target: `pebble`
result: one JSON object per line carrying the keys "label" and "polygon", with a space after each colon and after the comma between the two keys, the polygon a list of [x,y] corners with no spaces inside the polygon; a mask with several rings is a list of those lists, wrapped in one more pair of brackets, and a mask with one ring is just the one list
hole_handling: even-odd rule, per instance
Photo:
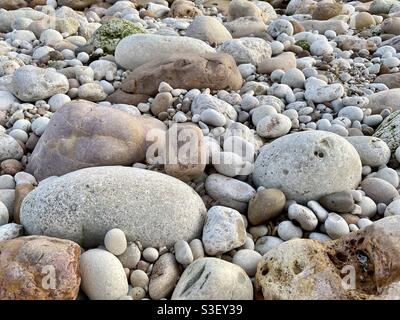
{"label": "pebble", "polygon": [[7,224],[9,220],[9,213],[7,208],[4,203],[0,201],[0,226]]}
{"label": "pebble", "polygon": [[110,230],[106,233],[104,241],[105,246],[107,250],[117,256],[123,254],[127,248],[127,241],[124,232],[121,230],[116,228],[111,230]]}
{"label": "pebble", "polygon": [[159,255],[159,254],[158,250],[154,248],[149,247],[145,249],[144,249],[142,253],[143,258],[148,262],[152,263],[156,261],[158,259]]}
{"label": "pebble", "polygon": [[354,202],[353,197],[350,191],[341,191],[343,192],[339,192],[331,194],[321,197],[319,201],[323,207],[325,207],[327,210],[339,213],[345,213],[350,212],[353,210],[354,206]]}
{"label": "pebble", "polygon": [[294,220],[298,223],[299,223],[302,229],[306,231],[313,231],[316,227],[318,224],[318,220],[313,211],[304,206],[297,204],[293,204],[288,207],[288,215],[289,219]]}
{"label": "pebble", "polygon": [[277,231],[279,236],[282,240],[287,241],[292,239],[301,238],[303,234],[302,229],[299,227],[295,225],[290,221],[283,221],[278,225],[278,229]]}
{"label": "pebble", "polygon": [[385,203],[386,205],[390,204],[395,197],[399,196],[399,194],[395,187],[387,181],[377,178],[368,178],[362,181],[361,185],[362,189],[366,194],[369,197],[376,203]]}
{"label": "pebble", "polygon": [[277,138],[282,136],[286,134],[290,131],[292,124],[290,119],[286,116],[282,114],[273,114],[275,115],[264,116],[257,124],[257,132],[261,137],[268,138]]}
{"label": "pebble", "polygon": [[181,264],[185,266],[186,266],[193,262],[194,258],[191,249],[189,245],[186,241],[182,240],[179,241],[174,244],[175,255],[176,261]]}
{"label": "pebble", "polygon": [[125,251],[120,255],[118,257],[124,268],[128,268],[131,269],[135,268],[140,260],[141,256],[141,253],[138,247],[135,243],[130,243],[127,247]]}
{"label": "pebble", "polygon": [[283,210],[285,206],[286,198],[284,194],[280,190],[276,189],[265,189],[256,193],[254,197],[250,200],[247,214],[249,221],[254,225],[259,225],[268,221],[279,215]]}
{"label": "pebble", "polygon": [[277,237],[273,236],[263,236],[257,240],[255,246],[255,250],[261,254],[262,256],[266,253],[279,245],[284,242],[283,240]]}
{"label": "pebble", "polygon": [[149,281],[149,277],[148,276],[144,271],[140,270],[133,270],[130,275],[129,279],[132,286],[133,287],[140,287],[144,289],[148,288]]}
{"label": "pebble", "polygon": [[337,239],[343,236],[344,236],[350,232],[349,227],[346,221],[339,215],[335,213],[329,213],[328,217],[325,221],[324,226],[326,231],[330,238],[335,239]]}
{"label": "pebble", "polygon": [[247,249],[242,249],[237,251],[235,255],[233,256],[232,263],[237,265],[241,267],[247,274],[247,275],[251,277],[255,275],[257,268],[258,262],[262,259],[262,255],[256,251],[251,250]]}
{"label": "pebble", "polygon": [[193,260],[195,260],[204,257],[204,251],[203,244],[200,239],[193,239],[189,244],[190,248],[192,252]]}

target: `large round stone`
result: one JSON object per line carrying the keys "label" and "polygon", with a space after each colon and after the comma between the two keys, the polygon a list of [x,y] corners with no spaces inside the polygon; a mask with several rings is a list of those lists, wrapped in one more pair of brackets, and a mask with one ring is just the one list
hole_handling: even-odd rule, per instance
{"label": "large round stone", "polygon": [[286,197],[303,203],[312,200],[317,200],[324,195],[356,188],[361,180],[361,160],[355,148],[343,138],[335,134],[321,131],[305,131],[284,136],[263,147],[256,161],[253,176],[254,183],[258,186],[263,186],[267,188],[275,188],[284,192]]}
{"label": "large round stone", "polygon": [[28,234],[42,234],[75,241],[85,247],[92,247],[102,244],[107,231],[114,228],[118,228],[124,231],[129,242],[138,240],[146,247],[172,246],[179,239],[189,241],[200,236],[206,213],[206,209],[202,200],[194,190],[181,181],[169,176],[159,173],[142,169],[127,167],[111,166],[109,167],[98,167],[82,169],[42,183],[24,199],[21,209],[21,222]]}

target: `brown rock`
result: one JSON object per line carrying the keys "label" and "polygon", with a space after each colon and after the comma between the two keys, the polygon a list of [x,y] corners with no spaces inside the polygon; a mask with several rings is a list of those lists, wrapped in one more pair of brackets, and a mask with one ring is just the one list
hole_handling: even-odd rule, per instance
{"label": "brown rock", "polygon": [[161,112],[165,112],[172,105],[173,99],[171,93],[167,92],[162,92],[157,94],[157,95],[154,99],[151,105],[151,111],[154,115],[158,116]]}
{"label": "brown rock", "polygon": [[0,274],[0,300],[67,300],[76,299],[79,291],[80,282],[79,267],[80,247],[72,241],[42,236],[28,236],[0,242],[0,259],[1,263]]}
{"label": "brown rock", "polygon": [[189,1],[185,0],[176,0],[171,4],[169,15],[172,17],[176,18],[193,17],[198,16],[203,14],[201,10],[196,7],[194,2]]}
{"label": "brown rock", "polygon": [[302,32],[306,31],[305,30],[305,28],[299,23],[295,20],[291,20],[293,21],[290,21],[293,27],[293,33],[296,34]]}
{"label": "brown rock", "polygon": [[130,94],[125,92],[121,90],[117,90],[112,94],[108,96],[106,100],[114,104],[121,104],[138,105],[139,103],[143,103],[147,102],[150,97],[150,96],[142,94]]}
{"label": "brown rock", "polygon": [[229,5],[228,10],[229,17],[227,18],[231,21],[237,19],[241,17],[247,17],[251,16],[256,17],[262,20],[263,20],[262,10],[254,3],[250,1],[244,0],[232,0]]}
{"label": "brown rock", "polygon": [[338,47],[343,50],[349,51],[350,50],[355,51],[359,51],[362,49],[366,49],[372,52],[376,51],[377,47],[377,45],[373,42],[372,41],[360,38],[353,37],[349,37],[341,42]]}
{"label": "brown rock", "polygon": [[204,8],[208,8],[215,7],[217,8],[218,12],[220,12],[224,15],[227,16],[228,14],[229,7],[231,0],[208,0],[204,2]]}
{"label": "brown rock", "polygon": [[268,221],[278,216],[283,210],[286,202],[286,198],[284,194],[280,190],[276,189],[265,189],[261,191],[256,193],[254,197],[250,200],[247,214],[249,221],[254,225],[259,225]]}
{"label": "brown rock", "polygon": [[314,10],[312,15],[312,19],[317,20],[327,20],[334,17],[338,16],[341,12],[343,7],[343,5],[335,2],[336,3],[323,3],[319,2]]}
{"label": "brown rock", "polygon": [[191,89],[196,88],[200,89],[209,88],[212,90],[220,90],[224,89],[239,90],[242,84],[242,78],[234,60],[230,55],[221,53],[211,53],[202,55],[186,54],[174,55],[163,59],[159,61],[153,61],[136,68],[134,72],[131,72],[123,82],[121,88],[126,93],[137,93],[153,96],[158,92],[159,84],[164,81],[171,85],[174,88]]}
{"label": "brown rock", "polygon": [[0,124],[1,126],[5,126],[7,122],[7,115],[5,111],[0,111]]}
{"label": "brown rock", "polygon": [[91,5],[96,3],[100,1],[98,0],[58,0],[59,7],[60,6],[67,6],[75,10],[82,10],[86,8],[91,6]]}
{"label": "brown rock", "polygon": [[304,300],[333,299],[357,300],[374,299],[400,299],[400,293],[398,289],[400,284],[400,261],[398,257],[400,253],[400,216],[392,216],[380,220],[362,230],[354,232],[340,239],[323,243],[307,239],[299,239],[288,241],[269,251],[259,264],[256,276],[256,289],[263,294],[264,299],[299,299]]}
{"label": "brown rock", "polygon": [[20,222],[20,210],[23,199],[34,189],[33,185],[28,183],[24,183],[26,184],[20,184],[16,186],[15,191],[15,199],[14,203],[13,220],[14,222],[19,224]]}
{"label": "brown rock", "polygon": [[7,10],[15,10],[20,8],[29,7],[33,8],[36,6],[40,5],[44,5],[46,4],[46,0],[0,0],[0,8]]}
{"label": "brown rock", "polygon": [[202,130],[197,126],[190,123],[188,124],[173,124],[167,132],[167,138],[168,146],[166,156],[165,172],[169,175],[173,176],[183,181],[187,182],[193,179],[200,177],[203,173],[206,166],[206,152]]}
{"label": "brown rock", "polygon": [[389,34],[400,35],[400,17],[391,17],[393,18],[389,18],[385,19],[381,25],[382,32]]}
{"label": "brown rock", "polygon": [[1,169],[4,174],[9,174],[14,176],[17,173],[23,170],[23,167],[20,161],[13,159],[8,159],[1,162]]}
{"label": "brown rock", "polygon": [[376,24],[375,20],[373,17],[370,13],[366,12],[361,12],[357,14],[354,19],[354,27],[358,30],[362,30],[371,26],[377,25]]}
{"label": "brown rock", "polygon": [[293,68],[296,68],[296,58],[294,53],[290,52],[285,52],[273,58],[269,58],[261,62],[258,67],[258,72],[260,73],[267,74],[271,74],[274,70],[279,69],[286,71]]}
{"label": "brown rock", "polygon": [[352,195],[350,191],[341,191],[343,192],[338,192],[330,194],[324,196],[319,199],[320,204],[324,207],[329,211],[331,211],[339,213],[347,213],[351,212],[354,207],[354,201]]}
{"label": "brown rock", "polygon": [[83,168],[108,165],[130,165],[144,160],[146,151],[146,135],[149,129],[158,120],[141,117],[135,117],[125,112],[84,101],[78,101],[65,105],[55,112],[46,129],[34,150],[27,166],[27,170],[40,180],[53,175],[57,176]]}
{"label": "brown rock", "polygon": [[224,25],[231,34],[233,38],[238,38],[245,37],[250,35],[264,32],[266,27],[265,23],[259,18],[250,16],[251,17],[241,17],[235,20],[225,23]]}
{"label": "brown rock", "polygon": [[28,140],[25,145],[27,150],[31,150],[30,151],[34,150],[35,147],[40,137],[39,137],[33,133],[29,136]]}
{"label": "brown rock", "polygon": [[343,213],[345,214],[340,214],[341,217],[349,224],[355,224],[355,226],[360,218],[359,216],[353,214],[347,213]]}
{"label": "brown rock", "polygon": [[386,85],[389,89],[400,88],[400,73],[393,73],[389,74],[383,74],[377,77],[374,82],[377,83],[382,83]]}

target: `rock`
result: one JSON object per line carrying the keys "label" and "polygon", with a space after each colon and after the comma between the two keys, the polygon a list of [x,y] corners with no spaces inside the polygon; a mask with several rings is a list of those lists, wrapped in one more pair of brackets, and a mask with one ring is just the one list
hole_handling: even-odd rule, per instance
{"label": "rock", "polygon": [[244,38],[228,40],[223,43],[216,49],[220,52],[226,53],[231,55],[235,60],[237,64],[250,63],[257,66],[264,60],[271,57],[271,48],[268,42],[260,38],[250,37],[242,37]]}
{"label": "rock", "polygon": [[0,91],[0,111],[8,111],[11,107],[13,103],[18,101],[10,92],[6,91]]}
{"label": "rock", "polygon": [[172,17],[178,18],[189,17],[193,17],[197,16],[202,15],[202,11],[198,9],[195,5],[195,3],[190,1],[184,0],[176,0],[172,3],[169,14]]}
{"label": "rock", "polygon": [[101,101],[106,99],[107,95],[104,91],[101,85],[97,83],[86,83],[82,85],[81,85],[78,90],[78,95],[80,99],[96,102]]}
{"label": "rock", "polygon": [[144,29],[140,28],[128,20],[122,19],[111,19],[106,22],[99,28],[95,32],[91,38],[88,44],[92,45],[96,48],[101,48],[105,52],[114,53],[115,50],[119,42],[124,38],[130,35],[140,33],[145,33]]}
{"label": "rock", "polygon": [[348,213],[352,211],[354,207],[354,201],[352,195],[350,191],[341,191],[343,192],[338,192],[327,195],[324,196],[319,199],[320,204],[325,208],[330,211],[336,212],[339,213]]}
{"label": "rock", "polygon": [[285,206],[286,200],[285,196],[283,192],[277,189],[265,189],[256,193],[254,197],[250,200],[248,209],[247,216],[250,222],[254,225],[259,225],[268,221],[278,216],[283,210]]}
{"label": "rock", "polygon": [[172,295],[172,300],[253,300],[253,288],[249,278],[243,269],[229,262],[214,258],[201,258],[196,260],[186,268],[179,281]]}
{"label": "rock", "polygon": [[320,39],[322,40],[317,40],[312,43],[310,47],[310,52],[312,55],[319,56],[330,54],[333,52],[333,49],[329,42],[324,39]]}
{"label": "rock", "polygon": [[9,220],[9,214],[8,209],[0,200],[0,226],[7,224]]}
{"label": "rock", "polygon": [[390,34],[399,35],[400,33],[400,17],[393,17],[385,19],[381,25],[382,32]]}
{"label": "rock", "polygon": [[389,74],[383,74],[378,76],[374,81],[374,83],[382,83],[384,84],[390,89],[400,88],[400,73],[393,73]]}
{"label": "rock", "polygon": [[377,178],[367,178],[361,182],[361,186],[366,195],[372,199],[376,203],[381,203],[390,204],[394,198],[399,196],[399,194],[395,187],[388,182],[384,180]]}
{"label": "rock", "polygon": [[248,276],[252,277],[256,274],[258,262],[262,259],[262,255],[255,251],[247,249],[241,249],[233,256],[232,263],[237,265],[241,267],[246,272]]}
{"label": "rock", "polygon": [[71,241],[39,236],[30,236],[4,241],[0,241],[0,259],[2,262],[2,267],[0,270],[0,300],[74,300],[78,296],[80,281],[81,281],[79,271],[80,247],[75,243]]}
{"label": "rock", "polygon": [[396,188],[399,186],[399,177],[397,171],[391,168],[386,168],[388,167],[384,168],[381,168],[374,176],[374,177],[379,178],[385,180],[391,184]]}
{"label": "rock", "polygon": [[[205,43],[203,41],[189,37],[165,36],[153,34],[136,34],[126,37],[118,43],[115,52],[115,59],[117,63],[126,69],[133,70],[149,62],[155,63],[161,59],[169,57],[172,54],[193,54],[198,55],[215,52],[215,50]],[[128,56],[127,52],[131,53]],[[168,81],[171,86],[172,84]]]}
{"label": "rock", "polygon": [[122,264],[124,268],[132,269],[136,268],[137,265],[140,260],[141,256],[141,253],[138,247],[135,243],[132,243],[127,246],[127,248],[122,254],[117,257],[120,261]]}
{"label": "rock", "polygon": [[202,240],[205,251],[208,255],[218,255],[239,247],[243,245],[246,239],[246,231],[243,219],[238,211],[227,207],[219,206],[215,206],[209,209],[203,231]]}
{"label": "rock", "polygon": [[284,34],[289,35],[289,36],[293,35],[294,30],[293,29],[293,25],[288,20],[284,19],[276,19],[269,24],[267,29],[267,33],[271,35],[273,38],[277,38],[279,35]]}
{"label": "rock", "polygon": [[391,156],[391,152],[387,144],[382,140],[378,138],[367,136],[354,136],[352,137],[346,137],[346,140],[350,142],[357,151],[360,157],[362,164],[366,166],[377,167],[382,165],[387,164]]}
{"label": "rock", "polygon": [[12,213],[14,210],[15,194],[15,190],[13,189],[0,189],[0,202],[2,202],[7,208],[9,213]]}
{"label": "rock", "polygon": [[305,98],[312,101],[316,103],[321,103],[336,100],[344,95],[344,88],[341,83],[336,83],[328,85],[323,81],[314,77],[309,77],[305,83]]}
{"label": "rock", "polygon": [[270,139],[273,138],[278,138],[286,134],[290,131],[292,124],[290,118],[282,114],[274,114],[268,116],[268,115],[264,117],[258,122],[256,127],[258,135],[262,137]]}
{"label": "rock", "polygon": [[212,174],[207,177],[205,184],[205,188],[208,194],[221,205],[236,209],[240,212],[242,212],[246,210],[248,202],[249,202],[256,192],[253,187],[246,183],[236,179],[232,178],[219,174]]}
{"label": "rock", "polygon": [[140,103],[145,103],[148,101],[149,97],[148,95],[140,94],[130,94],[125,92],[121,90],[116,90],[115,92],[107,97],[107,101],[108,101],[114,104],[138,105]]}
{"label": "rock", "polygon": [[229,20],[233,20],[237,19],[241,17],[251,16],[256,17],[261,19],[263,18],[261,9],[253,2],[245,0],[232,0],[229,5],[228,11],[229,15]]}
{"label": "rock", "polygon": [[200,113],[200,120],[206,124],[216,127],[223,127],[226,123],[227,120],[223,114],[215,110],[210,108],[211,109],[206,109]]}
{"label": "rock", "polygon": [[327,20],[334,17],[338,16],[342,12],[343,6],[342,4],[334,2],[335,3],[318,3],[312,14],[312,19],[317,20]]}
{"label": "rock", "polygon": [[209,43],[212,45],[218,45],[224,42],[224,41],[232,39],[232,35],[230,33],[223,24],[219,22],[216,18],[209,16],[197,16],[189,26],[186,31],[186,36],[195,38]]}
{"label": "rock", "polygon": [[150,247],[149,247],[144,250],[143,249],[142,255],[144,259],[148,262],[152,263],[156,261],[158,259],[159,255],[159,253],[157,249]]}
{"label": "rock", "polygon": [[39,142],[36,146],[28,163],[27,170],[40,180],[53,175],[60,175],[86,167],[108,165],[129,165],[144,160],[146,149],[146,136],[149,130],[156,129],[163,130],[163,124],[156,119],[133,117],[122,111],[117,110],[87,102],[74,102],[65,105],[54,114]]}
{"label": "rock", "polygon": [[115,255],[120,255],[124,253],[127,248],[127,243],[125,235],[123,231],[117,228],[115,228],[108,231],[105,236],[104,242],[106,249],[110,252]]}
{"label": "rock", "polygon": [[400,132],[400,110],[392,113],[387,117],[384,120],[377,129],[373,135],[373,136],[382,140],[386,143],[390,150],[390,151],[394,153],[396,149],[400,146],[400,141],[399,136]]}
{"label": "rock", "polygon": [[21,159],[24,153],[22,148],[18,142],[12,137],[4,133],[0,132],[0,162],[1,162],[7,159]]}
{"label": "rock", "polygon": [[88,7],[97,2],[99,1],[97,0],[58,0],[58,5],[61,6],[66,6],[71,8],[75,10],[82,10]]}
{"label": "rock", "polygon": [[[192,124],[173,124],[167,132],[168,138],[168,146],[165,158],[165,172],[170,175],[184,181],[188,181],[200,177],[203,173],[206,166],[206,153],[202,130],[198,127]],[[189,146],[189,152],[183,152],[181,151]]]}
{"label": "rock", "polygon": [[179,266],[175,259],[174,255],[170,253],[165,253],[156,261],[154,265],[150,276],[149,289],[149,295],[153,300],[157,300],[168,297],[174,289],[177,282],[179,278],[180,274]]}
{"label": "rock", "polygon": [[350,232],[349,227],[345,219],[339,215],[335,213],[330,213],[325,221],[324,226],[328,235],[333,239],[337,239],[348,234]]}
{"label": "rock", "polygon": [[246,17],[241,17],[232,21],[226,22],[223,24],[230,33],[233,38],[240,38],[245,37],[265,31],[266,26],[264,22],[259,18],[252,16],[244,16]]}
{"label": "rock", "polygon": [[384,217],[387,217],[396,215],[400,215],[400,199],[395,199],[397,200],[392,201],[386,208],[384,212]]}
{"label": "rock", "polygon": [[233,58],[226,54],[218,54],[212,53],[199,55],[191,54],[186,54],[172,55],[167,58],[155,61],[145,64],[138,68],[125,79],[121,87],[124,92],[129,93],[138,93],[153,96],[158,92],[158,88],[161,82],[168,82],[173,88],[188,89],[198,88],[197,89],[209,88],[213,90],[229,89],[234,90],[239,90],[242,84],[242,78]]}
{"label": "rock", "polygon": [[[86,247],[91,247],[102,244],[106,232],[115,227],[124,231],[128,241],[140,241],[143,246],[169,246],[181,239],[190,241],[201,233],[206,212],[203,202],[194,190],[182,182],[169,176],[155,172],[136,168],[109,166],[82,169],[49,181],[41,185],[29,194],[23,201],[21,211],[21,221],[28,234],[40,234],[53,235],[76,241]],[[175,224],[165,224],[166,219],[173,219]],[[145,220],[147,225],[142,225]],[[61,194],[58,190],[63,190]]]}
{"label": "rock", "polygon": [[303,230],[308,231],[312,231],[316,228],[318,224],[318,220],[316,216],[313,212],[313,211],[306,207],[298,204],[293,204],[288,207],[288,215],[289,219],[294,220],[300,225]]}
{"label": "rock", "polygon": [[397,89],[392,89],[379,92],[367,96],[369,100],[369,103],[367,107],[371,109],[373,113],[380,113],[383,109],[387,108],[391,108],[394,111],[398,111],[400,106],[398,102],[400,97],[400,88],[395,88]]}
{"label": "rock", "polygon": [[186,266],[193,262],[193,255],[191,249],[189,245],[186,241],[182,240],[177,241],[174,246],[175,256],[177,262],[185,266]]}
{"label": "rock", "polygon": [[63,75],[57,72],[53,69],[43,69],[31,65],[27,65],[17,69],[14,74],[10,86],[10,91],[21,100],[25,102],[33,102],[46,99],[56,94],[68,92],[69,86],[68,79]]}
{"label": "rock", "polygon": [[369,12],[372,14],[388,14],[391,8],[397,1],[393,0],[373,0],[369,8]]}
{"label": "rock", "polygon": [[277,231],[277,233],[282,240],[287,241],[298,238],[302,238],[303,234],[302,229],[290,221],[284,221],[280,223],[279,223]]}
{"label": "rock", "polygon": [[345,139],[335,134],[321,131],[306,131],[304,132],[291,134],[277,139],[262,148],[256,161],[253,176],[253,180],[256,186],[263,186],[267,188],[276,188],[281,190],[287,198],[304,203],[310,200],[317,200],[321,197],[328,194],[356,188],[361,180],[361,162],[357,152]]}
{"label": "rock", "polygon": [[29,183],[26,183],[22,184],[18,184],[15,189],[15,199],[14,203],[13,220],[18,223],[20,223],[20,211],[22,202],[27,195],[34,189],[33,185]]}
{"label": "rock", "polygon": [[255,250],[261,254],[262,255],[263,255],[272,249],[284,242],[283,240],[277,237],[271,236],[263,236],[258,239],[255,245]]}
{"label": "rock", "polygon": [[287,71],[293,68],[296,68],[296,58],[294,53],[290,52],[285,52],[275,57],[264,59],[260,64],[257,69],[259,73],[267,74],[271,74],[274,70],[281,69],[279,70]]}
{"label": "rock", "polygon": [[306,20],[304,21],[299,21],[299,22],[306,31],[318,31],[319,34],[324,34],[326,31],[331,30],[336,32],[336,34],[346,34],[347,30],[349,29],[349,25],[346,23],[342,21],[338,20],[329,20],[325,21],[313,20]]}
{"label": "rock", "polygon": [[0,228],[0,241],[10,240],[18,237],[22,236],[23,232],[23,228],[22,226],[15,223],[6,223],[8,224],[1,225]]}
{"label": "rock", "polygon": [[[399,266],[397,259],[399,252],[399,232],[398,225],[400,217],[389,217],[376,222],[360,231],[354,232],[338,240],[322,243],[312,240],[300,239],[287,242],[268,252],[259,264],[256,276],[256,288],[262,292],[264,299],[299,299],[316,300],[320,299],[337,300],[398,299],[399,294],[390,290],[398,281]],[[350,270],[356,279],[343,278],[343,274],[349,275]]]}
{"label": "rock", "polygon": [[149,279],[147,275],[144,271],[140,270],[135,270],[131,272],[130,278],[130,282],[133,287],[136,287],[147,288],[149,283]]}
{"label": "rock", "polygon": [[191,107],[192,114],[202,114],[205,110],[212,109],[216,111],[225,116],[226,120],[236,120],[237,116],[237,113],[233,106],[228,103],[213,96],[209,94],[204,93],[196,96],[193,100]]}
{"label": "rock", "polygon": [[285,84],[292,88],[302,88],[304,87],[305,79],[303,72],[296,68],[293,68],[286,71],[281,80],[281,84]]}
{"label": "rock", "polygon": [[[376,25],[376,22],[374,18],[370,13],[366,12],[358,12],[354,17],[353,25],[352,27],[358,30],[362,30],[370,27]],[[352,23],[352,20],[350,20],[351,22],[349,23]]]}
{"label": "rock", "polygon": [[85,294],[92,300],[115,300],[128,293],[128,284],[123,266],[117,257],[105,250],[99,249],[90,249],[82,254],[80,264],[80,269],[82,280],[81,287]]}
{"label": "rock", "polygon": [[359,216],[371,218],[377,213],[377,206],[373,200],[371,198],[363,196],[360,202],[358,202],[358,204],[361,208],[361,215]]}

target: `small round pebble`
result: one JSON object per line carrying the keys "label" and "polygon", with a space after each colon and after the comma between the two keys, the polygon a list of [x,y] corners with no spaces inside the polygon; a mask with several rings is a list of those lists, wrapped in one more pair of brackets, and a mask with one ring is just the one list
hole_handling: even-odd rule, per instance
{"label": "small round pebble", "polygon": [[124,253],[127,248],[127,242],[126,237],[123,231],[117,228],[115,228],[108,231],[105,236],[104,243],[107,250],[115,255],[120,255]]}
{"label": "small round pebble", "polygon": [[194,260],[192,252],[189,245],[186,241],[182,240],[180,240],[175,243],[174,247],[175,253],[175,257],[178,263],[179,263],[185,266],[190,264]]}
{"label": "small round pebble", "polygon": [[257,270],[257,266],[259,262],[262,258],[261,254],[256,251],[251,250],[247,249],[243,249],[238,251],[237,251],[235,255],[233,256],[232,263],[233,263],[241,267],[250,277],[254,276]]}
{"label": "small round pebble", "polygon": [[149,278],[147,274],[144,271],[140,270],[133,270],[130,276],[130,284],[134,287],[140,287],[146,289],[148,286],[149,282]]}
{"label": "small round pebble", "polygon": [[297,238],[301,238],[303,234],[302,229],[299,227],[295,225],[290,221],[282,221],[278,226],[278,233],[279,237],[285,241],[286,241]]}
{"label": "small round pebble", "polygon": [[146,248],[142,253],[143,258],[148,262],[152,263],[156,261],[158,259],[159,255],[159,253],[157,249],[150,247],[148,248]]}
{"label": "small round pebble", "polygon": [[349,227],[346,221],[339,215],[335,213],[329,213],[328,217],[324,223],[325,229],[328,235],[333,239],[337,239],[349,233],[350,232]]}

